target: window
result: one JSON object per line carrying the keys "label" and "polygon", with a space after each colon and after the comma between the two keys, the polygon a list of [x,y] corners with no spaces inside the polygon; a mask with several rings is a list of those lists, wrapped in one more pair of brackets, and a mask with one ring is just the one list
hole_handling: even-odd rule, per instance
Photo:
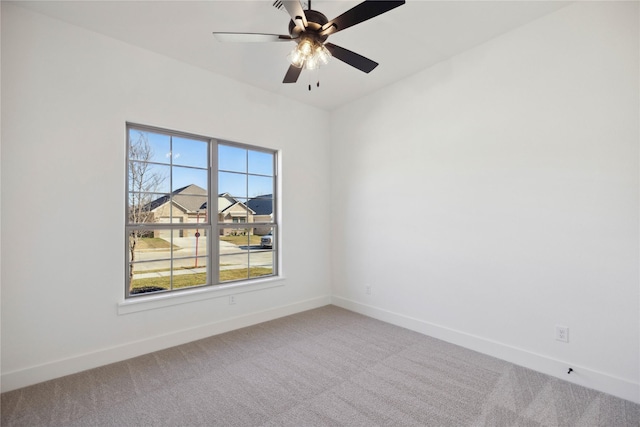
{"label": "window", "polygon": [[137,125],[128,124],[127,129],[127,151],[126,244],[126,297],[132,297],[153,293],[174,292],[195,287],[210,286],[239,281],[250,281],[260,277],[277,275],[277,245],[269,247],[261,244],[262,235],[277,235],[276,194],[276,153],[271,150]]}

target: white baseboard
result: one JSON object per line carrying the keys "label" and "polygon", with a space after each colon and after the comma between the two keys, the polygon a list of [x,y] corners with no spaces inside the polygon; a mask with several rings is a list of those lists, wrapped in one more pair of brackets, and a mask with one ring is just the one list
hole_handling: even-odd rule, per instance
{"label": "white baseboard", "polygon": [[1,379],[1,391],[4,392],[24,387],[41,382],[128,359],[134,357],[223,333],[327,305],[331,303],[330,295],[298,302],[291,304],[257,312],[249,313],[237,317],[229,318],[183,330],[178,331],[133,342],[35,366],[2,374]]}
{"label": "white baseboard", "polygon": [[[640,404],[640,384],[636,383],[564,361],[559,360],[477,336],[379,308],[334,295],[332,299],[332,304],[376,319],[408,329],[485,354],[573,383],[619,397]],[[568,365],[574,369],[570,376],[566,374]]]}

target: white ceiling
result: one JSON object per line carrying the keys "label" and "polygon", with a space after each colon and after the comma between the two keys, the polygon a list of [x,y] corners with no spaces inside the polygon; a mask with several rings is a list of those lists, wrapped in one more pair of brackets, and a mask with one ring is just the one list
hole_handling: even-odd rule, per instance
{"label": "white ceiling", "polygon": [[[569,3],[557,1],[444,1],[408,0],[406,4],[382,15],[333,35],[328,39],[333,43],[356,52],[380,63],[369,75],[334,59],[312,77],[305,69],[296,84],[281,84],[288,66],[287,55],[294,46],[293,42],[267,43],[220,43],[212,36],[211,32],[251,32],[288,34],[289,14],[272,6],[273,0],[194,1],[31,1],[19,0],[18,5],[67,22],[182,61],[286,97],[327,110],[331,110],[435,64],[443,60],[560,8]],[[361,2],[348,0],[312,0],[312,7],[332,19]],[[319,88],[314,87],[318,76],[321,84]],[[311,91],[307,89],[310,81],[314,84]]]}

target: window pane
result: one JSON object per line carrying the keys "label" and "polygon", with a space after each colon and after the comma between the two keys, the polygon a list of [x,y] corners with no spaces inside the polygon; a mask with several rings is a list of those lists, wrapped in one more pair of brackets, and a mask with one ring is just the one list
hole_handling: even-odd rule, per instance
{"label": "window pane", "polygon": [[249,279],[249,261],[245,253],[242,257],[230,255],[220,255],[220,268],[219,281],[222,283],[237,280]]}
{"label": "window pane", "polygon": [[221,233],[225,233],[219,236],[219,248],[221,254],[229,254],[236,255],[241,253],[246,255],[247,249],[253,244],[259,244],[259,237],[251,234],[252,228],[239,228],[238,224],[234,223],[229,225],[229,227],[221,229]]}
{"label": "window pane", "polygon": [[275,228],[271,227],[260,227],[260,234],[256,234],[256,238],[259,239],[260,249],[271,249],[275,247],[275,236],[276,238]]}
{"label": "window pane", "polygon": [[248,153],[248,172],[251,174],[255,174],[272,176],[274,175],[273,171],[274,155],[270,153],[266,153],[257,151],[249,150]]}
{"label": "window pane", "polygon": [[170,136],[144,131],[133,129],[129,129],[129,159],[149,162],[164,163],[169,164],[171,159]]}
{"label": "window pane", "polygon": [[[168,224],[179,224],[185,222],[185,216],[183,216],[181,210],[177,208],[174,204],[168,202],[161,208],[162,210],[156,218],[155,217],[157,223]],[[180,231],[178,230],[166,229],[161,231],[167,236],[180,237]]]}
{"label": "window pane", "polygon": [[248,194],[250,197],[267,196],[271,196],[273,193],[273,178],[267,177],[248,175]]}
{"label": "window pane", "polygon": [[170,290],[171,282],[171,263],[169,259],[164,261],[157,261],[146,263],[136,263],[131,265],[133,275],[130,284],[130,294],[136,294],[165,291]]}
{"label": "window pane", "polygon": [[172,255],[174,259],[174,269],[181,268],[194,268],[198,267],[201,261],[195,257],[207,256],[207,237],[203,229],[180,229],[178,230],[173,230],[172,249]]}
{"label": "window pane", "polygon": [[[244,204],[236,199],[233,199],[233,204],[229,206],[219,213],[218,218],[218,223],[232,224],[234,228],[240,223],[253,222],[253,216],[248,211]],[[240,233],[241,231],[233,229],[226,229],[224,225],[222,227],[224,231],[222,234],[227,235],[233,233]]]}
{"label": "window pane", "polygon": [[128,219],[129,223],[150,223],[157,222],[158,217],[163,214],[162,205],[170,199],[170,194],[144,193],[130,192],[128,202]]}
{"label": "window pane", "polygon": [[247,197],[247,175],[243,174],[235,173],[223,172],[219,172],[218,194],[222,194],[226,193],[234,197]]}
{"label": "window pane", "polygon": [[[205,204],[203,209],[200,209],[200,211],[188,216],[186,223],[195,224],[200,224],[204,225],[209,223],[209,219],[207,209]],[[203,229],[198,229],[202,235],[206,234],[207,230],[206,228],[201,228]],[[196,232],[192,230],[192,232]]]}
{"label": "window pane", "polygon": [[[247,200],[247,207],[253,211],[253,222],[273,222],[273,200],[269,194],[268,197],[258,197]],[[254,229],[254,234],[262,235],[267,234],[270,230],[270,228],[258,228],[260,227]]]}
{"label": "window pane", "polygon": [[[202,188],[194,184],[177,189],[171,194],[164,194],[132,192],[129,193],[129,207],[130,217],[129,222],[137,223],[148,222],[173,223],[190,222],[198,216],[198,211],[202,214],[206,212],[208,195],[206,188]],[[205,175],[207,171],[202,171]]]}
{"label": "window pane", "polygon": [[170,166],[158,165],[150,163],[134,161],[129,161],[128,181],[129,191],[146,192],[158,192],[162,193],[169,192],[169,188],[170,182],[169,178],[170,174]]}
{"label": "window pane", "polygon": [[177,289],[205,285],[207,284],[206,257],[200,257],[196,258],[192,258],[179,260],[184,265],[177,267],[178,260],[174,261],[174,267],[172,281],[173,289]]}
{"label": "window pane", "polygon": [[208,175],[207,170],[175,166],[171,169],[173,174],[172,179],[172,184],[173,188],[172,191],[182,190],[182,194],[206,194],[208,187]]}
{"label": "window pane", "polygon": [[211,221],[225,222],[225,217],[227,217],[227,210],[236,203],[236,199],[228,195],[218,196],[218,200],[217,204],[218,212],[217,219]]}
{"label": "window pane", "polygon": [[128,246],[129,251],[128,256],[130,262],[145,262],[144,267],[139,267],[143,269],[154,269],[159,267],[154,266],[153,262],[161,260],[168,260],[171,256],[171,245],[170,238],[162,234],[167,230],[153,230],[135,229],[129,233],[128,238],[129,245]]}
{"label": "window pane", "polygon": [[233,216],[241,216],[247,218],[248,213],[248,209],[246,204],[248,199],[244,198],[238,197],[234,199],[236,203],[231,210],[233,212]]}
{"label": "window pane", "polygon": [[220,236],[219,243],[219,254],[220,269],[219,278],[220,282],[245,279],[248,278],[248,257],[251,237],[246,229],[241,229],[234,228],[225,230],[225,235]]}
{"label": "window pane", "polygon": [[208,168],[208,150],[207,152],[208,143],[204,141],[200,141],[196,140],[177,137],[172,138],[172,149],[173,165],[180,165],[203,168]]}
{"label": "window pane", "polygon": [[260,236],[260,250],[257,251],[251,254],[250,261],[250,273],[251,277],[256,277],[269,275],[273,275],[277,272],[275,271],[276,253],[276,231],[275,227],[268,228],[266,234]]}
{"label": "window pane", "polygon": [[171,244],[170,239],[163,238],[161,234],[164,230],[150,230],[136,229],[129,233],[128,257],[129,263],[130,291],[133,293],[139,293],[156,292],[170,289],[171,255]]}
{"label": "window pane", "polygon": [[247,173],[247,150],[245,149],[220,144],[218,147],[218,166],[219,170]]}
{"label": "window pane", "polygon": [[207,240],[205,229],[176,229],[172,230],[164,229],[149,230],[149,231],[138,229],[129,234],[129,258],[130,290],[133,294],[155,292],[183,287],[197,286],[206,284]]}
{"label": "window pane", "polygon": [[274,263],[274,250],[256,250],[250,252],[249,261],[249,273],[250,277],[256,277],[270,275],[274,273],[273,267]]}

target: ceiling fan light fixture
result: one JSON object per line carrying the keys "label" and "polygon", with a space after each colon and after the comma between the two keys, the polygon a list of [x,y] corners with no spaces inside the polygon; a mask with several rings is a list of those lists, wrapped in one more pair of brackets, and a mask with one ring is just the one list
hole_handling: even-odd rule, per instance
{"label": "ceiling fan light fixture", "polygon": [[298,43],[288,57],[291,64],[286,73],[282,83],[296,83],[303,68],[312,70],[327,64],[332,57],[367,74],[377,67],[378,63],[354,52],[331,43],[325,43],[329,36],[392,10],[404,4],[406,0],[365,0],[330,21],[322,12],[311,9],[311,0],[307,0],[306,4],[301,0],[276,0],[273,5],[279,9],[284,8],[291,18],[288,27],[288,35],[276,34],[214,32],[215,37],[222,41],[277,42],[292,41]]}
{"label": "ceiling fan light fixture", "polygon": [[314,56],[312,56],[305,61],[305,66],[304,64],[305,69],[310,70],[314,70],[320,67],[316,57]]}
{"label": "ceiling fan light fixture", "polygon": [[294,48],[291,52],[288,57],[289,60],[292,65],[298,68],[302,68],[304,66],[306,58],[301,53],[297,48]]}
{"label": "ceiling fan light fixture", "polygon": [[311,70],[316,69],[327,64],[331,56],[331,54],[327,48],[319,41],[312,38],[304,37],[289,54],[288,58],[292,65],[298,68],[303,68]]}
{"label": "ceiling fan light fixture", "polygon": [[320,46],[316,48],[316,53],[315,51],[314,57],[316,57],[318,62],[321,66],[328,64],[330,57],[331,59],[331,54],[329,50],[323,45],[325,44],[321,44]]}
{"label": "ceiling fan light fixture", "polygon": [[300,53],[306,57],[309,57],[312,53],[314,47],[314,43],[312,40],[308,39],[304,39],[297,45],[297,49]]}

